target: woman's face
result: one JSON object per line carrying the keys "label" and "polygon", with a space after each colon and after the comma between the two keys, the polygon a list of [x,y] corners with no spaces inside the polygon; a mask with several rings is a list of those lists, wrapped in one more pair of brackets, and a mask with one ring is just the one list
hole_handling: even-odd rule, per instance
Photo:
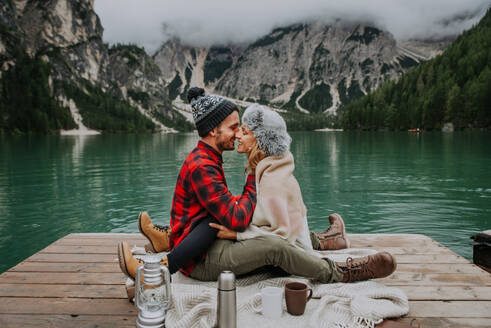
{"label": "woman's face", "polygon": [[237,153],[249,153],[251,150],[253,146],[256,139],[253,133],[246,125],[242,124],[241,128],[239,130],[236,135],[236,138],[238,141]]}

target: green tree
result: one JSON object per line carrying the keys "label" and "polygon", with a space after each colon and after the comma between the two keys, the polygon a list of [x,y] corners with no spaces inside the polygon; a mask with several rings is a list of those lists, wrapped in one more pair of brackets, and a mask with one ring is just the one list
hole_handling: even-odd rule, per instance
{"label": "green tree", "polygon": [[455,127],[459,129],[470,127],[485,128],[491,128],[491,9],[490,8],[476,26],[462,34],[443,54],[408,71],[396,82],[388,82],[365,96],[351,103],[343,108],[343,126],[347,129],[377,129],[384,128],[404,130],[409,128],[422,127],[429,130],[440,129],[445,122],[453,122]]}

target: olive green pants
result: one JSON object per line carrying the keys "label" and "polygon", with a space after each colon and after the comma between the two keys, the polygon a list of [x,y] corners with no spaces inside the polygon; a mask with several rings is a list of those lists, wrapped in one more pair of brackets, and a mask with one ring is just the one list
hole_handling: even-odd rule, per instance
{"label": "olive green pants", "polygon": [[334,261],[317,257],[295,247],[282,238],[271,236],[263,236],[241,241],[234,241],[217,239],[214,243],[207,251],[205,259],[199,262],[191,273],[191,277],[204,281],[211,281],[216,280],[221,272],[225,270],[230,270],[237,275],[242,275],[248,273],[265,266],[270,266],[279,267],[287,273],[316,280],[323,283],[340,282],[343,275],[339,270]]}

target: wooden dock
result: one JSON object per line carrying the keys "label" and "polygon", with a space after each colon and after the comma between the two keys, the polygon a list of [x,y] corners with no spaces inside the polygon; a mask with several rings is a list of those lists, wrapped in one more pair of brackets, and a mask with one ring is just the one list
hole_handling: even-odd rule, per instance
{"label": "wooden dock", "polygon": [[[91,234],[71,234],[55,242],[4,273],[0,275],[0,327],[134,327],[137,312],[134,306],[128,302],[124,285],[126,279],[119,269],[116,246],[119,241],[125,240],[131,245],[143,246],[147,241],[138,234],[119,234],[95,233]],[[410,301],[410,313],[402,321],[409,321],[413,318],[418,318],[423,327],[491,327],[491,274],[485,271],[426,236],[410,234],[351,234],[352,247],[386,250],[394,254],[398,262],[398,269],[392,276],[379,280],[387,285],[396,286],[405,291]]]}

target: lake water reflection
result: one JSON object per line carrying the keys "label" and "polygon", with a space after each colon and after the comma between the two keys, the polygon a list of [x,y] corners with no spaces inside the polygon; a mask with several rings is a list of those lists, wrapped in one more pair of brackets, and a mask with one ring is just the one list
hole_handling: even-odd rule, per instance
{"label": "lake water reflection", "polygon": [[[322,230],[327,227],[329,213],[338,212],[345,218],[348,232],[360,233],[421,233],[430,236],[470,260],[472,254],[470,235],[491,228],[491,134],[478,132],[410,134],[406,133],[330,132],[292,132],[293,142],[291,148],[296,160],[295,174],[301,186],[311,229]],[[147,210],[156,221],[163,224],[168,223],[172,194],[181,163],[198,141],[196,134],[173,134],[169,135],[106,135],[79,137],[60,136],[38,137],[0,137],[0,240],[0,273],[70,232],[137,232],[136,218],[139,211]],[[241,192],[244,176],[244,157],[234,152],[225,152],[224,166],[229,186],[235,194]]]}

